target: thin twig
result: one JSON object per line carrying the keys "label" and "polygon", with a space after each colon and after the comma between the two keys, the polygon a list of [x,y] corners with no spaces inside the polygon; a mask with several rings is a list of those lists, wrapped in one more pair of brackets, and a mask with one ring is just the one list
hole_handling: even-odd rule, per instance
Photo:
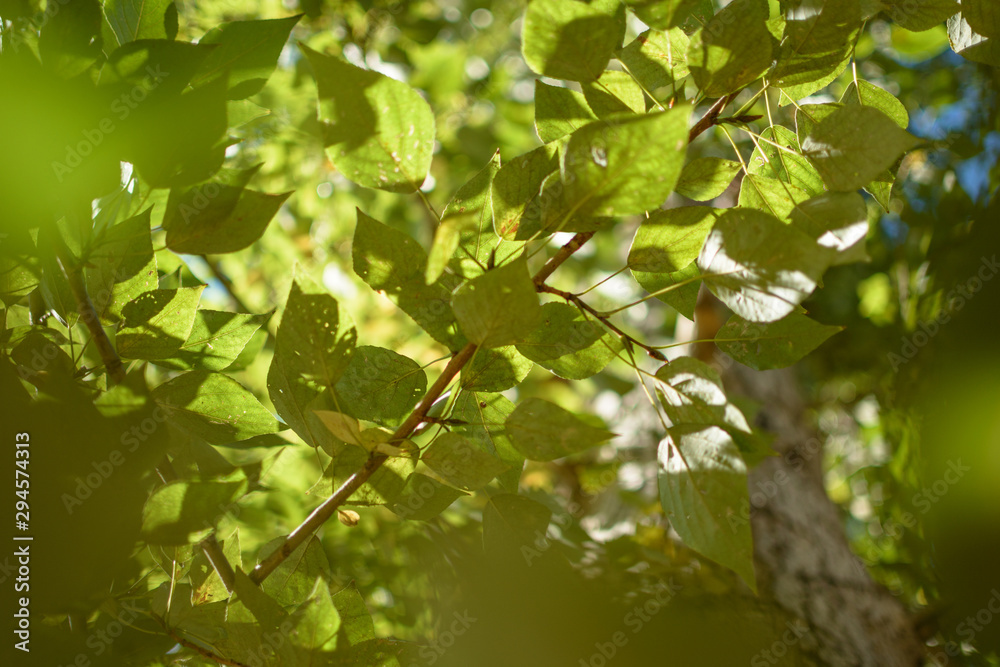
{"label": "thin twig", "polygon": [[538,287],[538,291],[556,295],[584,310],[600,321],[604,326],[626,341],[645,350],[653,359],[666,362],[667,358],[657,349],[642,342],[626,333],[609,320],[606,315],[595,309],[577,295],[542,284]]}
{"label": "thin twig", "polygon": [[246,313],[250,313],[251,311],[236,293],[232,282],[221,269],[218,261],[203,255],[202,258],[208,267],[214,278],[220,282],[230,298],[240,311]]}
{"label": "thin twig", "polygon": [[122,382],[126,376],[125,369],[121,360],[101,324],[99,316],[88,293],[81,266],[71,257],[67,248],[60,243],[57,252],[57,261],[66,277],[75,300],[81,319],[87,327],[95,344],[109,376],[115,384]]}

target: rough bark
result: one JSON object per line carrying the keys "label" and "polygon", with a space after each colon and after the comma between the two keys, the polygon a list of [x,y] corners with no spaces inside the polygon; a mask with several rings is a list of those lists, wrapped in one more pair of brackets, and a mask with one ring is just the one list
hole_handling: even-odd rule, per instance
{"label": "rough bark", "polygon": [[[805,407],[794,370],[754,371],[723,357],[712,345],[697,346],[693,353],[719,367],[730,395],[745,395],[761,405],[757,423],[776,437],[773,446],[779,455],[760,464],[750,472],[751,517],[759,591],[762,597],[783,612],[791,623],[810,628],[798,641],[798,649],[817,664],[832,667],[915,667],[921,664],[922,644],[907,608],[885,588],[875,582],[848,544],[842,517],[826,493],[823,482],[821,441],[805,421]],[[698,307],[698,339],[712,338],[719,326],[717,304],[705,293]]]}

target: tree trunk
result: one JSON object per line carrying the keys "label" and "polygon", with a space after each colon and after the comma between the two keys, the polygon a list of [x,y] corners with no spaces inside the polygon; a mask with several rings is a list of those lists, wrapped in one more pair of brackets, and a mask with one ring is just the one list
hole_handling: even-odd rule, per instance
{"label": "tree trunk", "polygon": [[[720,368],[728,393],[748,397],[761,405],[756,424],[776,436],[773,445],[779,456],[769,458],[750,471],[751,516],[758,587],[761,597],[787,615],[786,625],[800,630],[785,637],[795,636],[796,648],[821,666],[914,667],[921,664],[923,646],[907,609],[895,596],[873,580],[858,557],[850,550],[842,517],[824,489],[822,443],[804,420],[804,405],[794,370],[755,371],[732,361],[710,345],[697,345],[693,354]],[[713,338],[720,325],[716,300],[706,292],[699,301],[697,339]]]}

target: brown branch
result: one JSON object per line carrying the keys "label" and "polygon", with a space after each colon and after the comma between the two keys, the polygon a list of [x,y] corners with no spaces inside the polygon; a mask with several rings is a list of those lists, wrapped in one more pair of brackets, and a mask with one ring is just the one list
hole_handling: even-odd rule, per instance
{"label": "brown branch", "polygon": [[[382,454],[373,454],[363,467],[349,478],[325,501],[312,512],[307,519],[288,535],[282,545],[258,564],[250,574],[250,579],[258,585],[268,576],[299,546],[305,541],[336,513],[337,509],[342,505],[378,470],[388,457]],[[469,343],[459,351],[453,357],[418,405],[392,435],[389,444],[398,443],[408,438],[417,426],[421,423],[433,404],[445,390],[452,380],[472,358],[479,346]]]}
{"label": "brown branch", "polygon": [[[389,457],[379,454],[373,454],[362,468],[345,481],[332,495],[311,513],[307,519],[288,535],[282,545],[258,564],[250,574],[250,580],[259,585],[299,546],[335,514],[338,508],[371,477]],[[388,443],[404,441],[426,418],[427,413],[452,380],[473,357],[478,346],[470,342],[453,356],[451,360],[414,410],[395,432]],[[579,233],[553,256],[533,278],[536,286],[543,284],[545,279],[592,237],[593,233]]]}
{"label": "brown branch", "polygon": [[122,362],[101,324],[100,319],[88,292],[84,278],[82,268],[78,262],[74,261],[65,246],[60,243],[57,252],[57,260],[68,282],[82,320],[87,327],[103,362],[110,379],[116,384],[122,382],[126,376],[125,370]]}
{"label": "brown branch", "polygon": [[217,540],[214,531],[200,543],[203,552],[209,562],[223,583],[228,592],[233,593],[235,586],[235,573],[231,565],[225,556],[222,547]]}
{"label": "brown branch", "polygon": [[719,116],[723,110],[738,94],[738,91],[718,99],[703,117],[691,129],[689,133],[689,143],[706,131],[718,122]]}
{"label": "brown branch", "polygon": [[[372,454],[364,466],[350,477],[325,501],[285,538],[283,543],[256,566],[249,577],[256,585],[261,583],[302,544],[336,513],[337,509],[342,505],[378,470],[388,457],[381,454]],[[475,344],[469,343],[452,357],[449,363],[415,409],[391,437],[390,443],[402,442],[425,420],[428,411],[458,373],[473,357],[477,349]],[[594,236],[594,232],[579,232],[559,250],[533,277],[534,284],[540,291],[551,274]],[[689,142],[714,124],[722,110],[737,94],[732,94],[718,100],[707,113],[689,132]],[[604,324],[630,341],[637,342],[594,311]],[[653,357],[663,360],[662,353],[639,343]]]}
{"label": "brown branch", "polygon": [[542,285],[554,271],[574,253],[594,236],[595,232],[579,232],[551,258],[548,261],[538,272],[533,279],[536,288]]}

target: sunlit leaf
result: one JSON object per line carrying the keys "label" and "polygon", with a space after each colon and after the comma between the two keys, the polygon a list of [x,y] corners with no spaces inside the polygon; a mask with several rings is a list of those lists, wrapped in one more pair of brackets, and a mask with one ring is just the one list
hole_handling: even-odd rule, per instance
{"label": "sunlit leaf", "polygon": [[320,118],[332,124],[327,153],[335,166],[349,179],[363,186],[397,192],[414,192],[422,185],[429,171],[435,134],[434,116],[427,102],[409,86],[377,72],[361,69],[338,58],[324,55],[302,46],[311,64],[317,81],[321,106]]}
{"label": "sunlit leaf", "polygon": [[520,403],[506,421],[506,427],[515,448],[529,460],[547,461],[577,453],[607,441],[615,435],[602,427],[590,423],[554,404],[537,398],[529,398]]}
{"label": "sunlit leaf", "polygon": [[740,362],[756,370],[761,370],[786,367],[798,361],[821,344],[831,336],[840,331],[842,327],[823,325],[800,313],[793,313],[778,321],[764,324],[749,322],[736,315],[731,317],[716,335],[716,344],[721,350]]}

